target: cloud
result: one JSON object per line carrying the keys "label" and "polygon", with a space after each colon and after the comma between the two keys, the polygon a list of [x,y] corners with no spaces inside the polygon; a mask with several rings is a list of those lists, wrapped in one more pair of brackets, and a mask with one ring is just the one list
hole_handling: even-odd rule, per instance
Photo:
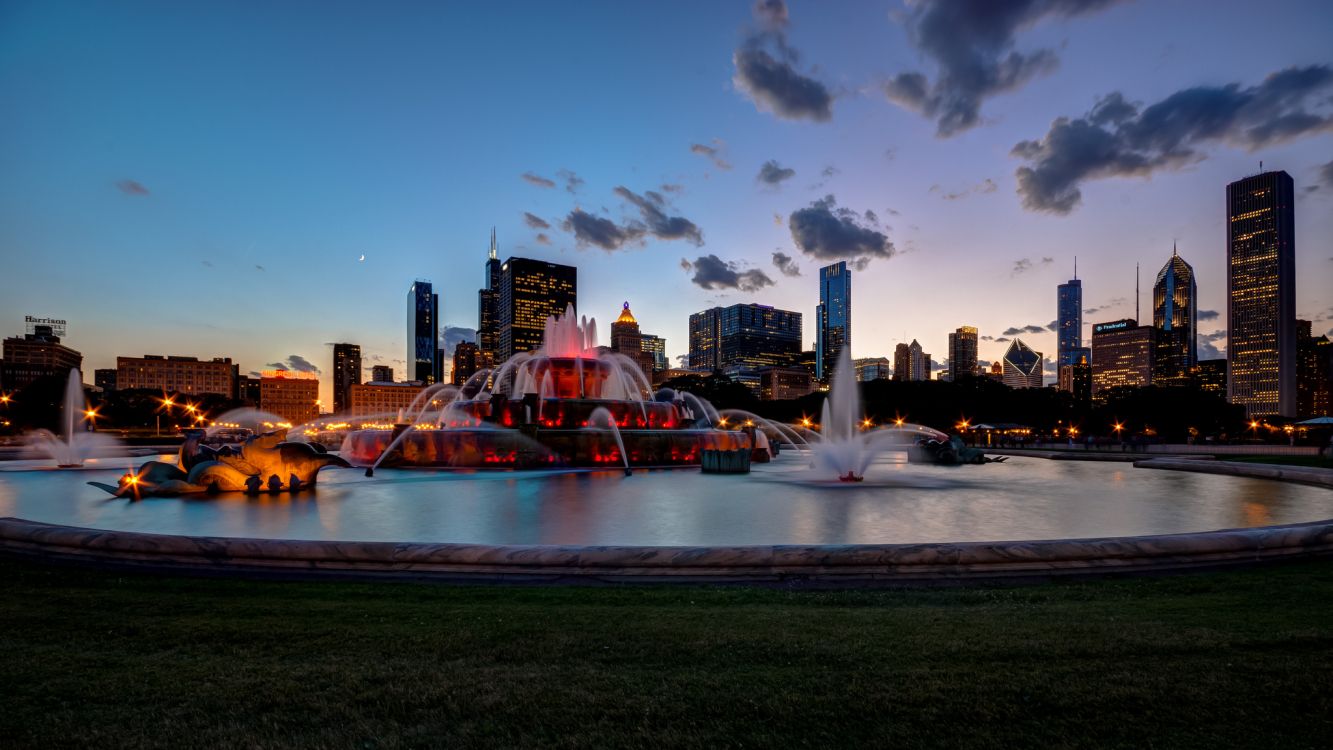
{"label": "cloud", "polygon": [[1196,341],[1199,359],[1218,359],[1226,356],[1226,342],[1227,334],[1225,330],[1219,330],[1208,334],[1196,334]]}
{"label": "cloud", "polygon": [[998,188],[997,184],[988,177],[981,182],[974,185],[969,185],[964,187],[957,191],[944,192],[938,184],[931,187],[929,192],[933,193],[937,192],[941,194],[941,198],[945,200],[957,200],[968,196],[975,193],[980,194],[987,194],[996,192]]}
{"label": "cloud", "polygon": [[746,94],[760,111],[766,111],[784,119],[805,119],[821,122],[831,119],[833,96],[825,84],[795,69],[799,54],[787,41],[786,34],[789,18],[785,3],[775,0],[755,2],[754,13],[761,30],[747,38],[733,54],[734,73],[733,82],[737,89]]}
{"label": "cloud", "polygon": [[1333,131],[1332,99],[1326,93],[1333,88],[1333,68],[1324,65],[1290,68],[1271,74],[1256,86],[1244,87],[1237,83],[1183,89],[1147,107],[1126,101],[1118,91],[1102,98],[1081,118],[1058,117],[1040,141],[1021,141],[1010,152],[1028,163],[1016,170],[1018,191],[1027,210],[1066,215],[1081,203],[1082,182],[1114,177],[1149,176],[1158,171],[1179,168],[1207,158],[1200,148],[1210,143],[1222,143],[1252,151],[1314,133]]}
{"label": "cloud", "polygon": [[822,260],[852,259],[862,268],[873,258],[891,259],[897,250],[885,234],[871,227],[864,226],[862,217],[850,209],[838,208],[833,195],[829,195],[807,207],[793,211],[788,219],[788,225],[796,247],[813,259]]}
{"label": "cloud", "polygon": [[755,0],[753,12],[757,20],[766,28],[772,29],[785,27],[789,22],[789,13],[784,0]]}
{"label": "cloud", "polygon": [[126,195],[137,196],[148,196],[150,193],[149,189],[141,183],[134,180],[124,179],[115,183],[116,188]]}
{"label": "cloud", "polygon": [[524,173],[520,176],[523,180],[534,186],[545,189],[550,189],[555,187],[555,182],[547,178],[535,174],[529,171]]}
{"label": "cloud", "polygon": [[282,361],[269,363],[265,366],[270,369],[283,370],[319,374],[321,373],[320,369],[300,355],[292,354]]}
{"label": "cloud", "polygon": [[703,144],[695,143],[690,146],[691,153],[703,155],[710,159],[719,169],[730,170],[733,166],[723,158],[722,153],[725,144],[719,140],[714,140],[719,146],[710,146]]}
{"label": "cloud", "polygon": [[585,184],[585,180],[581,178],[572,171],[567,169],[561,168],[557,173],[558,178],[564,181],[566,191],[572,194],[576,193]]}
{"label": "cloud", "polygon": [[681,216],[668,216],[663,209],[666,207],[664,197],[650,190],[641,196],[620,185],[613,190],[616,195],[636,206],[640,212],[643,224],[642,230],[655,237],[665,240],[684,239],[699,247],[704,243],[702,232],[698,226],[691,221]]}
{"label": "cloud", "polygon": [[625,244],[639,241],[646,231],[641,227],[633,226],[621,227],[611,220],[587,213],[576,207],[565,219],[562,224],[562,229],[573,234],[579,247],[593,245],[609,252],[622,248]]}
{"label": "cloud", "polygon": [[1035,262],[1028,258],[1023,258],[1015,261],[1011,272],[1011,276],[1016,276],[1039,266],[1044,266],[1053,263],[1053,258],[1047,257],[1043,257]]}
{"label": "cloud", "polygon": [[987,98],[1020,88],[1035,77],[1051,72],[1059,63],[1053,50],[1043,49],[1024,54],[1013,49],[1017,30],[1032,27],[1045,18],[1069,18],[1101,10],[1121,0],[974,0],[935,0],[910,4],[902,19],[910,42],[937,67],[933,83],[923,72],[911,71],[898,74],[883,85],[885,94],[892,102],[936,120],[938,137],[950,137],[980,124],[980,107]]}
{"label": "cloud", "polygon": [[1198,310],[1196,314],[1198,321],[1205,321],[1218,319],[1220,316],[1220,312],[1213,310]]}
{"label": "cloud", "polygon": [[551,245],[552,241],[548,234],[542,233],[538,233],[535,238],[535,241],[540,244],[547,245]]}
{"label": "cloud", "polygon": [[1318,182],[1306,188],[1309,193],[1323,188],[1333,190],[1333,160],[1317,167],[1316,175]]}
{"label": "cloud", "polygon": [[998,337],[992,340],[998,343],[1006,343],[1011,341],[1011,339],[1007,337]]}
{"label": "cloud", "polygon": [[472,328],[446,325],[441,334],[441,340],[443,347],[442,355],[451,357],[459,343],[466,342],[475,343],[477,331]]}
{"label": "cloud", "polygon": [[1036,325],[1028,325],[1020,327],[1010,327],[1003,332],[1003,336],[1013,336],[1021,334],[1028,334],[1033,335],[1043,333],[1047,331],[1047,327]]}
{"label": "cloud", "polygon": [[266,270],[264,266],[259,264],[255,264],[254,267],[257,271],[263,272]]}
{"label": "cloud", "polygon": [[545,220],[531,213],[524,212],[524,221],[529,228],[538,229],[549,229],[551,225]]}
{"label": "cloud", "polygon": [[794,177],[796,173],[794,169],[781,167],[776,160],[769,160],[762,165],[756,179],[768,185],[776,186],[788,179]]}
{"label": "cloud", "polygon": [[669,183],[664,183],[659,188],[661,192],[677,194],[684,192],[684,185]]}
{"label": "cloud", "polygon": [[1046,330],[1053,332],[1058,331],[1060,327],[1058,318],[1057,320],[1053,320],[1046,325]]}
{"label": "cloud", "polygon": [[800,268],[797,263],[796,259],[780,251],[776,251],[772,253],[772,261],[774,266],[785,276],[794,277],[801,275]]}
{"label": "cloud", "polygon": [[687,271],[693,271],[692,282],[704,289],[713,290],[735,289],[744,292],[754,292],[774,284],[773,280],[759,269],[742,270],[738,263],[723,261],[713,254],[698,257],[693,263],[682,258],[681,267]]}

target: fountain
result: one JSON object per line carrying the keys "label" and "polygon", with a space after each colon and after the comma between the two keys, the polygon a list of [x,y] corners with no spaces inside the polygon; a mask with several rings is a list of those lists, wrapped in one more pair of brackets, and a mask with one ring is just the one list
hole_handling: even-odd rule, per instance
{"label": "fountain", "polygon": [[463,386],[435,385],[425,390],[392,426],[381,425],[350,431],[342,441],[340,454],[356,465],[368,467],[368,476],[381,465],[402,467],[518,469],[572,467],[698,466],[703,453],[751,451],[750,435],[715,428],[717,412],[691,395],[654,390],[634,359],[597,347],[596,320],[578,319],[571,305],[562,316],[547,317],[542,347],[532,352],[518,353],[485,375],[479,374]]}
{"label": "fountain", "polygon": [[96,417],[96,410],[88,409],[84,396],[81,372],[76,368],[72,368],[67,383],[62,410],[62,432],[59,436],[45,429],[35,431],[26,437],[25,442],[28,453],[34,457],[54,460],[57,468],[68,469],[81,468],[87,459],[114,453],[118,443],[113,437],[84,429],[83,423]]}

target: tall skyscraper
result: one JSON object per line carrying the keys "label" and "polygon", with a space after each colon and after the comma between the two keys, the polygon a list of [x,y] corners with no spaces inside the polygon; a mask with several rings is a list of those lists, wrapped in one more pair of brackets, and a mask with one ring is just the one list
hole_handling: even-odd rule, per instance
{"label": "tall skyscraper", "polygon": [[896,381],[906,381],[910,379],[911,373],[911,350],[908,344],[904,343],[898,343],[895,347],[893,362],[893,372],[892,379]]}
{"label": "tall skyscraper", "polygon": [[1191,370],[1197,363],[1197,291],[1194,269],[1181,258],[1173,246],[1173,254],[1158,274],[1153,290],[1153,325],[1155,329],[1154,382],[1161,384],[1181,384],[1187,382]]}
{"label": "tall skyscraper", "polygon": [[664,370],[668,369],[668,364],[665,345],[665,339],[659,336],[648,334],[641,334],[641,347],[642,351],[650,353],[653,359],[653,366],[655,370]]}
{"label": "tall skyscraper", "polygon": [[820,269],[820,302],[816,311],[817,337],[816,377],[823,380],[831,374],[832,368],[844,346],[850,347],[851,321],[851,275],[846,262],[839,262]]}
{"label": "tall skyscraper", "polygon": [[485,285],[478,293],[479,302],[477,344],[480,352],[494,359],[499,350],[499,303],[501,280],[501,263],[498,259],[498,247],[494,228],[492,228],[490,247],[485,267]]}
{"label": "tall skyscraper", "polygon": [[1333,344],[1328,337],[1323,335],[1316,337],[1312,335],[1312,322],[1307,320],[1297,320],[1298,375],[1297,379],[1298,401],[1297,418],[1304,419],[1330,415],[1330,400],[1333,395]]}
{"label": "tall skyscraper", "polygon": [[908,379],[912,381],[923,381],[930,380],[931,374],[931,362],[930,355],[924,352],[918,341],[914,339],[908,347]]}
{"label": "tall skyscraper", "polygon": [[1057,372],[1058,382],[1058,390],[1071,393],[1075,401],[1086,402],[1091,399],[1092,389],[1092,383],[1091,350],[1086,347],[1081,347],[1073,351],[1077,361],[1070,365],[1060,365]]}
{"label": "tall skyscraper", "polygon": [[1284,171],[1261,173],[1227,185],[1227,252],[1229,401],[1245,408],[1247,416],[1295,416],[1297,409],[1295,303],[1294,189],[1292,178]]}
{"label": "tall skyscraper", "polygon": [[626,301],[619,317],[611,325],[611,349],[626,356],[636,363],[647,379],[651,380],[653,371],[656,367],[656,359],[653,353],[644,349],[644,337],[627,301]]}
{"label": "tall skyscraper", "polygon": [[1082,295],[1081,282],[1077,277],[1076,260],[1074,278],[1064,284],[1058,285],[1057,302],[1057,367],[1076,364],[1078,355],[1077,351],[1082,345],[1081,339],[1082,321]]}
{"label": "tall skyscraper", "polygon": [[1111,388],[1126,386],[1140,387],[1152,384],[1155,331],[1151,326],[1139,326],[1135,319],[1124,319],[1094,325],[1092,339],[1092,391],[1094,395]]}
{"label": "tall skyscraper", "polygon": [[711,371],[735,367],[757,370],[762,367],[795,365],[801,354],[802,318],[800,313],[782,310],[760,304],[737,304],[725,308],[717,307],[690,315],[689,323],[689,365],[691,369]]}
{"label": "tall skyscraper", "polygon": [[334,413],[340,414],[347,413],[350,407],[350,386],[361,383],[362,358],[359,345],[344,343],[335,343],[333,347],[333,399]]}
{"label": "tall skyscraper", "polygon": [[407,378],[429,384],[439,382],[442,362],[439,349],[439,296],[433,293],[431,282],[419,279],[411,285],[407,298]]}
{"label": "tall skyscraper", "polygon": [[956,380],[961,376],[973,376],[977,374],[978,362],[978,328],[970,326],[961,326],[954,332],[949,334],[948,340],[949,346],[949,379]]}
{"label": "tall skyscraper", "polygon": [[515,353],[535,350],[542,344],[546,318],[553,315],[563,315],[570,306],[577,307],[577,268],[570,266],[523,258],[510,258],[501,265],[498,305],[498,320],[499,330],[498,355],[494,360],[495,365],[500,365]]}
{"label": "tall skyscraper", "polygon": [[1015,337],[1003,358],[1003,383],[1014,388],[1040,388],[1043,384],[1043,354],[1032,349]]}

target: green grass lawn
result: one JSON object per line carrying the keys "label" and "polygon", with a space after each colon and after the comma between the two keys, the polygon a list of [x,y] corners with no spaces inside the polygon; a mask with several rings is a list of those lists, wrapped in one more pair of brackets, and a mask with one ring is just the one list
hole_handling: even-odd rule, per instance
{"label": "green grass lawn", "polygon": [[394,583],[298,583],[166,578],[38,567],[0,560],[0,746],[7,747],[658,747],[1327,747],[1333,732],[1333,562],[1166,578],[1002,588],[891,591],[795,592],[745,588],[456,587]]}

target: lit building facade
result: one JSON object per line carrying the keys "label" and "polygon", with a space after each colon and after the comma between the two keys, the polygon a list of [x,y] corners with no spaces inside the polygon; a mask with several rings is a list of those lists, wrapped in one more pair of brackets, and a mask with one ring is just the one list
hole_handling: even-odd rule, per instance
{"label": "lit building facade", "polygon": [[918,341],[914,339],[908,347],[908,380],[915,381],[931,380],[931,359],[929,354],[924,352]]}
{"label": "lit building facade", "polygon": [[1084,347],[1079,347],[1072,351],[1074,363],[1066,365],[1059,365],[1057,369],[1058,390],[1071,393],[1076,401],[1086,402],[1091,399],[1092,391],[1092,378],[1091,349]]}
{"label": "lit building facade", "polygon": [[1297,320],[1297,348],[1298,352],[1297,375],[1297,418],[1304,419],[1330,415],[1330,392],[1333,388],[1333,344],[1327,336],[1313,337],[1312,332],[1312,322],[1305,320]]}
{"label": "lit building facade", "polygon": [[501,265],[499,305],[499,332],[498,355],[493,360],[498,366],[516,353],[535,350],[542,344],[546,317],[563,315],[570,306],[577,308],[577,268],[570,266],[523,258],[510,258]]}
{"label": "lit building facade", "polygon": [[816,311],[816,376],[821,380],[826,380],[830,375],[843,347],[851,347],[851,272],[845,261],[820,268],[820,302]]}
{"label": "lit building facade", "polygon": [[853,361],[856,368],[857,380],[863,382],[883,379],[884,380],[892,379],[893,375],[892,364],[888,358],[882,357],[875,358],[860,358]]}
{"label": "lit building facade", "polygon": [[1003,383],[1013,388],[1039,388],[1043,386],[1043,354],[1032,349],[1019,339],[1015,338],[1011,343],[1002,361]]}
{"label": "lit building facade", "polygon": [[1202,391],[1216,394],[1224,400],[1227,396],[1227,361],[1224,357],[1215,359],[1200,360],[1192,370],[1193,377],[1198,386]]}
{"label": "lit building facade", "polygon": [[374,382],[355,385],[349,389],[350,416],[355,419],[377,418],[397,420],[401,411],[407,409],[426,386],[418,382],[397,383],[385,382]]}
{"label": "lit building facade", "polygon": [[492,228],[491,242],[485,269],[484,286],[478,292],[479,301],[477,343],[480,351],[494,360],[499,351],[500,335],[499,311],[501,279],[501,263],[498,258],[498,247],[494,228]]}
{"label": "lit building facade", "polygon": [[1092,353],[1093,391],[1094,395],[1111,388],[1127,386],[1142,387],[1152,384],[1153,361],[1155,346],[1155,333],[1152,327],[1138,325],[1135,319],[1123,319],[1094,325],[1092,339]]}
{"label": "lit building facade", "polygon": [[979,333],[977,327],[967,326],[962,326],[948,336],[949,379],[953,380],[961,376],[973,376],[977,374],[978,368],[978,353]]}
{"label": "lit building facade", "polygon": [[798,361],[801,351],[802,317],[799,313],[751,303],[713,308],[691,315],[689,321],[690,343],[688,362],[691,370],[702,371],[722,370],[737,366],[753,370],[765,367],[787,367]]}
{"label": "lit building facade", "polygon": [[442,369],[442,360],[439,348],[439,297],[433,291],[431,281],[417,280],[410,287],[407,298],[407,352],[406,365],[409,379],[416,379],[428,384],[438,382]]}
{"label": "lit building facade", "polygon": [[768,367],[757,370],[760,380],[760,399],[765,401],[798,399],[813,392],[813,377],[811,372],[803,367]]}
{"label": "lit building facade", "polygon": [[319,381],[316,375],[312,373],[283,370],[266,370],[261,373],[259,401],[259,408],[275,415],[294,426],[307,423],[318,417],[319,403]]}
{"label": "lit building facade", "polygon": [[454,385],[462,385],[482,368],[483,356],[480,351],[479,344],[465,341],[457,344],[452,356],[451,381]]}
{"label": "lit building facade", "polygon": [[82,353],[63,345],[51,326],[38,325],[33,328],[33,333],[28,333],[21,337],[7,337],[3,343],[3,360],[0,364],[0,386],[7,390],[20,390],[39,378],[50,376],[67,377],[71,369],[82,369]]}
{"label": "lit building facade", "polygon": [[1077,350],[1082,349],[1082,315],[1083,307],[1081,281],[1076,277],[1058,286],[1057,297],[1057,352],[1056,363],[1058,367],[1077,363]]}
{"label": "lit building facade", "polygon": [[653,370],[659,371],[668,369],[669,364],[667,360],[665,339],[659,336],[648,334],[641,334],[640,338],[641,350],[651,355],[653,362]]}
{"label": "lit building facade", "polygon": [[1295,303],[1294,180],[1284,171],[1262,173],[1227,185],[1227,253],[1229,401],[1245,408],[1247,416],[1295,416],[1297,409]]}
{"label": "lit building facade", "polygon": [[360,345],[344,343],[335,343],[333,347],[333,368],[332,372],[334,412],[340,414],[345,413],[350,405],[349,399],[350,387],[361,382],[362,362]]}
{"label": "lit building facade", "polygon": [[165,392],[195,395],[214,394],[232,398],[236,388],[237,368],[229,358],[218,358],[202,361],[195,357],[177,356],[144,355],[143,357],[117,357],[116,380],[118,390],[149,389]]}
{"label": "lit building facade", "polygon": [[1173,254],[1160,271],[1155,281],[1153,293],[1153,326],[1155,330],[1154,375],[1152,380],[1159,384],[1182,384],[1188,381],[1191,370],[1197,363],[1197,287],[1193,268],[1179,256],[1173,247]]}

